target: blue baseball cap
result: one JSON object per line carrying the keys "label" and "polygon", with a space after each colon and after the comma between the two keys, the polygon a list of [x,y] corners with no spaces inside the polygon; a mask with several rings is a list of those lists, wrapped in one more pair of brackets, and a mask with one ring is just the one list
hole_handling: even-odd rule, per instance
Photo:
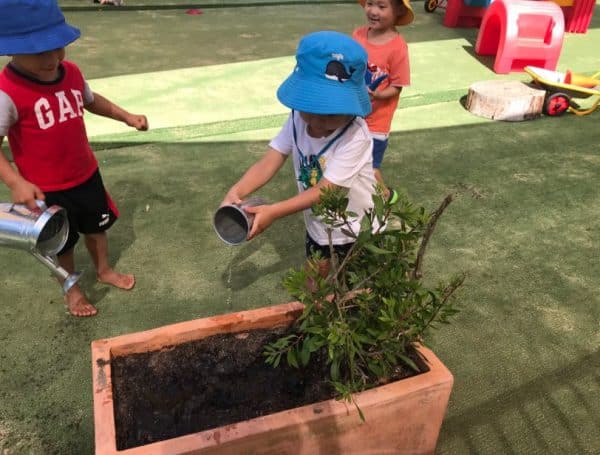
{"label": "blue baseball cap", "polygon": [[280,102],[291,109],[312,114],[344,114],[364,117],[371,112],[371,104],[365,82],[365,74],[367,63],[367,54],[363,47],[347,35],[332,31],[321,31],[306,35],[300,41],[296,54],[296,65],[291,75],[282,83],[277,92],[277,96]]}
{"label": "blue baseball cap", "polygon": [[35,54],[65,47],[80,37],[80,30],[66,23],[64,16],[59,7],[56,0],[2,0],[1,4],[0,25],[0,55]]}

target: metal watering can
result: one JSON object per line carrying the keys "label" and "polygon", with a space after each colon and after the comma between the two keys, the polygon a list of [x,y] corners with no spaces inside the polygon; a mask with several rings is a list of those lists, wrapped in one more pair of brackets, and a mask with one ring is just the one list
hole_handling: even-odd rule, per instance
{"label": "metal watering can", "polygon": [[54,205],[48,208],[43,201],[37,200],[39,211],[32,211],[22,204],[0,203],[0,246],[8,247],[27,251],[52,271],[55,276],[64,281],[62,290],[65,294],[80,278],[82,272],[69,273],[57,263],[56,255],[66,243],[69,231],[68,217],[64,208]]}
{"label": "metal watering can", "polygon": [[242,201],[240,205],[233,204],[225,205],[219,208],[215,213],[213,217],[213,227],[219,238],[228,245],[238,245],[245,242],[250,231],[254,220],[254,215],[246,213],[244,209],[247,207],[262,205],[267,203],[261,198],[255,197]]}

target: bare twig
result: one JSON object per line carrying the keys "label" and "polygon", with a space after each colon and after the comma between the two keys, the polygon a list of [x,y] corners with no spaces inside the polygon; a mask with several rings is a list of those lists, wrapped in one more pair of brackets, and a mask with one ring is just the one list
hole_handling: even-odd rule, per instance
{"label": "bare twig", "polygon": [[425,251],[430,238],[436,226],[438,220],[445,210],[454,199],[454,195],[452,193],[447,195],[436,210],[432,214],[423,236],[417,255],[415,266],[412,277],[415,279],[421,279],[423,275],[422,273],[422,269]]}
{"label": "bare twig", "polygon": [[426,328],[432,323],[441,309],[446,303],[456,290],[461,287],[464,282],[466,278],[466,274],[462,274],[454,279],[451,283],[446,286],[442,292],[441,299],[441,303],[438,307],[433,313],[425,325]]}

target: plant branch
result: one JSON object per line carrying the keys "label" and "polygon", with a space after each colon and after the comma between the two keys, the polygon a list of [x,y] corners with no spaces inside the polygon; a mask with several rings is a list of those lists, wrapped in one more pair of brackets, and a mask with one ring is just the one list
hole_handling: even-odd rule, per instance
{"label": "plant branch", "polygon": [[435,319],[440,310],[443,308],[447,301],[452,295],[464,282],[466,275],[462,274],[462,275],[452,282],[443,290],[442,295],[441,303],[433,313],[425,325],[424,328],[425,330]]}
{"label": "plant branch", "polygon": [[425,231],[418,251],[415,266],[412,275],[413,279],[421,279],[423,275],[422,270],[424,255],[431,236],[436,226],[438,220],[445,210],[453,200],[453,194],[448,194],[437,209],[432,214]]}

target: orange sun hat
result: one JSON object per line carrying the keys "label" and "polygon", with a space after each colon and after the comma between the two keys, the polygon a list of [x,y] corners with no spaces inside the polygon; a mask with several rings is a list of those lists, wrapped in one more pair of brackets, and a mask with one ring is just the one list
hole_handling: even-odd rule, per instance
{"label": "orange sun hat", "polygon": [[[405,8],[405,13],[397,17],[395,24],[398,26],[407,25],[414,21],[414,12],[410,4],[410,0],[401,0]],[[358,0],[358,3],[363,7],[365,6],[366,0]],[[399,1],[397,0],[390,0],[393,1]]]}

